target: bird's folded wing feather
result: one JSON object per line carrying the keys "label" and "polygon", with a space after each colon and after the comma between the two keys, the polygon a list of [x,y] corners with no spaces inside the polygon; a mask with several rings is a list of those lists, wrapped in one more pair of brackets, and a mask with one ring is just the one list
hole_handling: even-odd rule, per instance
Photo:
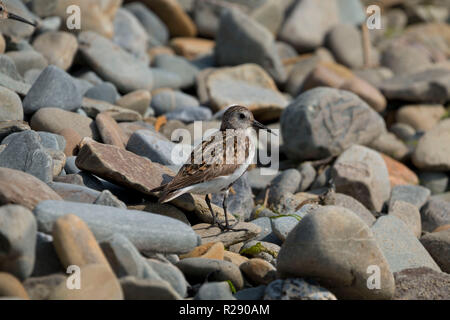
{"label": "bird's folded wing feather", "polygon": [[[235,154],[230,148],[244,152],[245,159],[248,155],[248,149],[249,139],[244,136],[244,145],[239,146],[240,139],[235,136],[223,133],[223,139],[217,139],[213,136],[200,144],[193,150],[189,159],[181,168],[172,181],[168,183],[164,191],[165,193],[169,193],[191,185],[209,181],[221,176],[226,176],[232,174],[242,163],[242,157],[237,157],[231,161],[227,161],[226,154]],[[196,155],[200,157],[196,163],[195,159]],[[229,140],[234,138],[234,142]],[[226,148],[229,148],[227,153]]]}

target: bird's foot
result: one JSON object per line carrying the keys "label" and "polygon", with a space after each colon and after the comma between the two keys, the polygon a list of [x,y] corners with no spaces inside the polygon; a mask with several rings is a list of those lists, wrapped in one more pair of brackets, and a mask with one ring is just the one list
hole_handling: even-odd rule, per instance
{"label": "bird's foot", "polygon": [[245,231],[245,232],[249,230],[247,229],[232,229],[240,222],[238,221],[237,221],[231,225],[225,224],[223,224],[219,222],[216,223],[216,226],[223,232],[229,232],[233,231],[234,232]]}

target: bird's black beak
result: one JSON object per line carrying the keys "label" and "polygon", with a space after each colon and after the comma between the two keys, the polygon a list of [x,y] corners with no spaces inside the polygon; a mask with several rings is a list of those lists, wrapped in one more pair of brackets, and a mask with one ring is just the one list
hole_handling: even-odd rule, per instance
{"label": "bird's black beak", "polygon": [[263,129],[276,136],[278,135],[273,132],[267,127],[259,122],[255,120],[253,120],[253,127],[260,129]]}
{"label": "bird's black beak", "polygon": [[32,22],[25,19],[19,16],[12,13],[8,13],[8,19],[19,21],[30,25],[36,27],[37,27],[37,23],[36,22]]}

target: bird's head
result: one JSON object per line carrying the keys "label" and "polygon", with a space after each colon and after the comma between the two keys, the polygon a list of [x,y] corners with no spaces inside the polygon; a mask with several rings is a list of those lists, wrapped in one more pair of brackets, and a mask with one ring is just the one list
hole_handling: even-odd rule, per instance
{"label": "bird's head", "polygon": [[271,133],[273,132],[267,127],[254,119],[252,112],[245,107],[237,105],[233,105],[228,108],[223,115],[222,119],[221,130],[223,131],[229,129],[234,129],[234,130],[251,128],[252,127],[256,129],[262,129],[266,130]]}

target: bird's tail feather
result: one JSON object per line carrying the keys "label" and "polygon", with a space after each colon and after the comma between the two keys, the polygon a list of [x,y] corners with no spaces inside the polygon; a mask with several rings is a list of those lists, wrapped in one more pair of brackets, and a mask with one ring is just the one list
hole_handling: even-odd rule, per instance
{"label": "bird's tail feather", "polygon": [[153,193],[155,192],[159,192],[164,190],[167,185],[168,184],[163,184],[165,185],[162,185],[151,190],[149,191]]}
{"label": "bird's tail feather", "polygon": [[165,203],[170,201],[180,196],[185,193],[187,192],[182,189],[180,190],[176,190],[168,192],[163,192],[160,196],[158,200],[159,203]]}

